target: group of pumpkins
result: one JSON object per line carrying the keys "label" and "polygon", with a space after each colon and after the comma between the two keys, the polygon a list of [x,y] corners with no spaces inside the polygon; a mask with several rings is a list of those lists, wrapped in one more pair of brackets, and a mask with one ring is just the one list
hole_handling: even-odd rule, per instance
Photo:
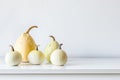
{"label": "group of pumpkins", "polygon": [[6,64],[13,66],[17,66],[18,65],[22,62],[28,62],[32,64],[40,64],[44,62],[46,59],[48,63],[52,63],[54,65],[63,66],[67,61],[67,55],[65,51],[61,49],[62,44],[60,44],[55,40],[54,36],[50,35],[49,37],[53,38],[52,39],[52,40],[46,47],[44,51],[44,54],[42,51],[38,50],[38,46],[40,45],[36,45],[35,41],[34,40],[30,34],[29,35],[30,30],[34,28],[39,28],[36,26],[31,26],[30,28],[17,39],[15,44],[14,47],[11,45],[10,44],[11,50],[10,52],[6,54],[5,59]]}

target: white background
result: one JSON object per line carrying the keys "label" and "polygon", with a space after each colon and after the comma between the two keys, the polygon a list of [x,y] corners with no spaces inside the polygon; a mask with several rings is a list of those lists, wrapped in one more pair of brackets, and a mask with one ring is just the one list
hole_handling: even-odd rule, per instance
{"label": "white background", "polygon": [[33,37],[35,39],[36,43],[42,45],[38,48],[43,51],[45,46],[50,40],[48,36],[51,34],[55,36],[57,41],[64,44],[63,48],[67,53],[69,57],[120,57],[120,1],[118,0],[0,0],[0,56],[4,56],[9,50],[9,44],[14,44],[18,36],[26,30],[29,26],[34,25],[40,26],[39,29],[33,29],[30,33]]}

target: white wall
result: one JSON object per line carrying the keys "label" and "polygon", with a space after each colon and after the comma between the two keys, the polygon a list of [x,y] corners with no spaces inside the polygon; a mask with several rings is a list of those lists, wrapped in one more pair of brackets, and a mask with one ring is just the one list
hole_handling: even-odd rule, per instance
{"label": "white wall", "polygon": [[40,50],[41,48],[42,52],[45,46],[50,40],[48,36],[49,35],[51,34],[56,36],[56,38],[59,42],[64,44],[63,49],[67,52],[70,57],[120,57],[120,0],[0,0],[0,51],[0,55],[5,55],[5,53],[9,51],[9,49],[8,45],[10,44],[14,44],[18,36],[22,33],[31,25],[37,25],[41,28],[32,30],[30,34],[34,37],[36,43],[41,44]]}

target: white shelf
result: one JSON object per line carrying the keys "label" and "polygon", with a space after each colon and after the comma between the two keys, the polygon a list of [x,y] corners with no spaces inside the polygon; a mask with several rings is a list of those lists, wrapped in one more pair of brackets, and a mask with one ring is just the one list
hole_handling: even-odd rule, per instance
{"label": "white shelf", "polygon": [[18,75],[16,74],[33,74],[31,75],[38,74],[51,74],[49,75],[55,74],[53,75],[57,74],[55,75],[60,74],[76,74],[74,75],[79,74],[120,74],[120,58],[73,58],[69,59],[66,65],[64,66],[56,66],[49,64],[44,63],[40,65],[35,65],[27,64],[23,63],[18,66],[7,66],[5,63],[3,58],[1,58],[0,61],[1,61],[0,64],[0,74],[3,75],[10,74],[10,75],[14,74]]}

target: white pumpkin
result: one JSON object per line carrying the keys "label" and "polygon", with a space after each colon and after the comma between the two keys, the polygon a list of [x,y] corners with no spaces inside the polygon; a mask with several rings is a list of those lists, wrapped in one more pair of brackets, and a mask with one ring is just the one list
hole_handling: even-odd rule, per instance
{"label": "white pumpkin", "polygon": [[28,57],[28,61],[32,64],[39,64],[43,63],[44,59],[44,54],[40,51],[38,49],[38,45],[36,49],[37,50],[33,50],[29,53]]}
{"label": "white pumpkin", "polygon": [[51,62],[53,65],[62,66],[67,62],[67,55],[65,51],[61,49],[62,44],[60,44],[59,47],[59,49],[57,49],[54,51],[53,52],[50,57]]}
{"label": "white pumpkin", "polygon": [[11,52],[7,53],[5,57],[5,61],[7,65],[14,66],[16,66],[20,64],[22,60],[22,56],[21,55],[18,51],[14,51],[14,49],[12,45],[10,45],[11,49],[12,49]]}

